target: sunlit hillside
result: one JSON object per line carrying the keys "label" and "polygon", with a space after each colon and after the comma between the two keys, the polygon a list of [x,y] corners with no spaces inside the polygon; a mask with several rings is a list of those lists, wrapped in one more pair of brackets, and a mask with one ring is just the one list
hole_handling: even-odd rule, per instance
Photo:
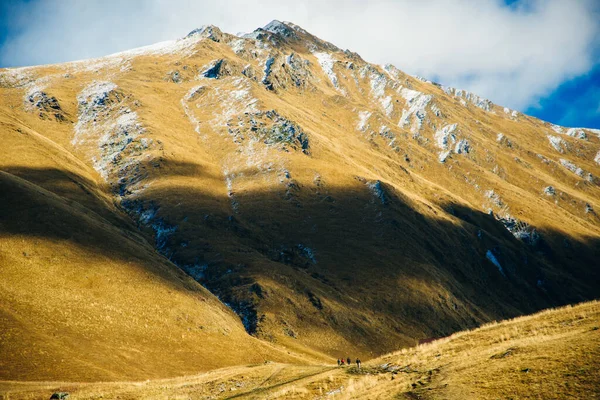
{"label": "sunlit hillside", "polygon": [[597,373],[600,363],[600,304],[596,301],[544,312],[499,323],[491,323],[472,331],[464,331],[426,345],[410,348],[363,363],[359,370],[354,363],[348,368],[329,365],[306,365],[273,363],[248,365],[215,370],[199,375],[157,381],[82,384],[68,383],[0,383],[0,390],[12,399],[43,398],[55,393],[69,393],[72,399],[125,398],[163,399],[167,398],[212,399],[418,399],[426,400],[443,399],[595,399],[600,397],[600,377]]}
{"label": "sunlit hillside", "polygon": [[347,354],[367,360],[416,343],[420,339],[442,337],[487,323],[600,296],[600,200],[600,131],[556,126],[495,104],[472,93],[410,76],[393,66],[370,65],[357,54],[321,40],[294,24],[275,21],[244,36],[230,35],[213,26],[201,27],[183,38],[92,60],[0,71],[0,379],[89,381],[166,378],[240,364],[261,363],[261,372],[276,367],[264,361],[316,364]]}

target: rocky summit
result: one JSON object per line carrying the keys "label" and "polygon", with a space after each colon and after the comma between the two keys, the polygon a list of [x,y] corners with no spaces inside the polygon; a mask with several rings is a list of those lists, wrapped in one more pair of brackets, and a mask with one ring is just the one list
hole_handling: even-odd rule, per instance
{"label": "rocky summit", "polygon": [[600,130],[553,125],[494,103],[475,94],[407,74],[392,65],[378,66],[316,37],[293,23],[275,21],[239,37],[209,25],[195,30],[183,38],[85,61],[0,70],[0,378],[7,380],[112,380],[162,378],[244,363],[328,361],[347,354],[367,360],[427,338],[440,338],[493,321],[598,297],[600,293]]}

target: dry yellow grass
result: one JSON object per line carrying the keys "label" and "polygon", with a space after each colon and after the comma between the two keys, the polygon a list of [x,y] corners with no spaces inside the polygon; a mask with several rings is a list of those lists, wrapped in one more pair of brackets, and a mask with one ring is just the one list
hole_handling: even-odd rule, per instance
{"label": "dry yellow grass", "polygon": [[570,398],[595,399],[600,397],[600,302],[595,301],[543,312],[498,323],[491,323],[475,330],[460,332],[432,343],[402,350],[365,363],[359,372],[355,366],[341,368],[324,365],[267,364],[243,366],[214,370],[200,375],[140,382],[91,383],[87,384],[67,383],[1,382],[0,388],[6,399],[44,398],[55,391],[68,391],[72,399],[95,399],[100,398],[143,399],[309,399],[322,398],[345,399],[562,399]]}

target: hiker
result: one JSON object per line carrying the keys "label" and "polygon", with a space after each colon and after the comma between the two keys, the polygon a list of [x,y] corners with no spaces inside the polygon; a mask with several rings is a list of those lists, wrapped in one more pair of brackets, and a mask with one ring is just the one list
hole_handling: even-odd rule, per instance
{"label": "hiker", "polygon": [[337,362],[338,368],[341,364],[341,362],[339,358],[338,357]]}
{"label": "hiker", "polygon": [[347,359],[347,363],[350,367],[351,363],[351,359],[349,356]]}
{"label": "hiker", "polygon": [[341,362],[341,366],[344,366],[345,362],[345,361],[342,357]]}
{"label": "hiker", "polygon": [[356,361],[357,367],[360,371],[361,363],[360,359],[357,358]]}

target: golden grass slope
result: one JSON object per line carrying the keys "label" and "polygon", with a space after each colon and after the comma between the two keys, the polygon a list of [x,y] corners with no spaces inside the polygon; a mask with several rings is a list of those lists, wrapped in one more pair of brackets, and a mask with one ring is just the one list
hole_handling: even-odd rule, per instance
{"label": "golden grass slope", "polygon": [[0,379],[34,380],[39,379],[104,380],[129,378],[133,379],[172,376],[248,361],[285,360],[293,356],[269,346],[265,346],[246,334],[237,316],[205,289],[156,252],[117,209],[104,197],[90,174],[67,152],[45,141],[38,147],[36,133],[23,127],[19,137],[20,148],[11,144],[12,135],[5,137],[4,149],[19,150],[3,154],[2,162],[10,164],[8,170],[23,177],[0,171],[0,335]]}
{"label": "golden grass slope", "polygon": [[214,370],[204,374],[157,381],[79,384],[54,382],[34,383],[2,382],[0,387],[6,398],[19,399],[49,396],[53,391],[68,391],[73,399],[113,398],[126,398],[163,399],[168,398],[211,399],[310,399],[321,398],[344,399],[514,399],[594,399],[600,397],[600,377],[597,372],[600,365],[600,303],[595,301],[543,312],[498,323],[491,323],[471,331],[460,332],[432,343],[402,350],[364,363],[360,371],[354,366],[341,368],[329,365],[268,364],[243,366]]}
{"label": "golden grass slope", "polygon": [[[600,285],[599,167],[594,159],[600,148],[600,138],[591,130],[569,131],[412,77],[390,66],[378,67],[313,36],[293,24],[278,24],[274,32],[260,29],[245,37],[232,36],[208,26],[179,41],[80,62],[0,71],[0,167],[7,182],[1,234],[4,261],[1,266],[19,317],[33,324],[16,325],[1,351],[20,347],[19,337],[30,337],[31,345],[49,346],[54,340],[34,333],[50,316],[38,313],[38,304],[48,297],[55,299],[48,310],[71,309],[73,298],[53,294],[69,278],[78,283],[71,295],[85,296],[84,309],[73,319],[83,318],[95,301],[93,289],[87,290],[80,266],[97,259],[95,269],[111,268],[124,274],[111,290],[110,272],[96,277],[98,307],[109,307],[122,328],[102,331],[95,339],[109,354],[122,337],[135,306],[151,310],[157,324],[167,316],[180,322],[171,340],[184,334],[191,349],[206,333],[189,340],[188,329],[195,332],[199,324],[170,314],[174,303],[192,309],[197,303],[169,296],[171,280],[156,280],[149,286],[136,286],[139,268],[154,268],[177,277],[176,265],[216,295],[197,320],[211,320],[214,311],[212,339],[196,350],[199,355],[223,348],[223,356],[180,358],[169,346],[159,347],[166,328],[153,332],[132,321],[139,340],[151,340],[147,351],[168,354],[182,364],[167,371],[152,362],[146,371],[112,357],[103,379],[169,376],[194,369],[230,365],[245,346],[258,342],[238,331],[243,325],[215,299],[235,310],[247,332],[264,341],[310,357],[336,357],[347,352],[368,359],[414,343],[419,338],[444,336],[494,320],[530,313],[540,309],[598,297]],[[16,238],[25,246],[44,249],[35,303],[26,282],[33,279]],[[38,379],[55,379],[67,371],[53,373],[53,359],[10,353],[16,363],[39,361]],[[61,214],[44,213],[21,216],[42,199],[53,200],[40,210],[62,209]],[[73,324],[71,339],[88,337],[87,327]],[[68,372],[87,380],[99,377],[81,367]],[[13,367],[5,377],[22,378],[26,369]],[[222,317],[235,340],[220,333]],[[166,301],[151,307],[154,291]],[[58,269],[45,268],[62,253]],[[440,137],[453,123],[458,126],[444,138]],[[68,322],[63,318],[54,324],[56,330]]]}

